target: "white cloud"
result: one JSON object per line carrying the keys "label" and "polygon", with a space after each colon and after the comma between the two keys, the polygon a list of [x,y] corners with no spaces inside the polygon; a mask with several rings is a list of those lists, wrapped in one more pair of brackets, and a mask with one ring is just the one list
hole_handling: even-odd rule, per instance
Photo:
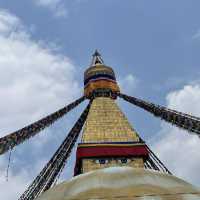
{"label": "white cloud", "polygon": [[[79,85],[75,78],[76,69],[70,59],[57,53],[52,51],[47,45],[41,45],[41,42],[34,41],[28,31],[19,18],[4,10],[0,10],[0,100],[0,137],[26,125],[60,108],[79,96],[80,96],[80,90]],[[26,169],[22,169],[16,173],[16,170],[10,169],[9,182],[5,182],[4,174],[7,162],[7,156],[0,156],[0,191],[2,199],[13,200],[22,193],[27,185],[32,179],[32,174],[28,173]],[[49,140],[50,135],[41,134],[40,139],[30,144],[31,151],[29,153],[40,151],[40,160],[44,159],[41,154],[42,150],[41,146]],[[38,167],[38,163],[32,164],[31,171],[39,172],[38,168],[42,169],[42,164]],[[12,160],[15,164],[15,168],[17,168],[16,164],[17,160],[23,161],[24,160],[14,155]]]}
{"label": "white cloud", "polygon": [[[44,48],[38,43],[33,41],[29,38],[27,33],[25,38],[21,33],[25,31],[12,32],[12,26],[7,28],[10,33],[8,37],[0,33],[0,99],[1,97],[0,111],[5,114],[0,116],[0,124],[1,128],[0,135],[4,132],[13,130],[20,127],[28,122],[33,121],[38,118],[59,108],[60,105],[62,105],[75,97],[79,91],[78,83],[74,80],[75,72],[75,68],[68,58],[51,51],[49,48]],[[21,120],[22,117],[25,121]]]}
{"label": "white cloud", "polygon": [[120,87],[121,92],[124,93],[128,94],[129,95],[133,94],[133,93],[135,90],[138,84],[138,80],[134,75],[130,74],[126,75],[126,76],[122,78],[120,77],[118,82]]}
{"label": "white cloud", "polygon": [[[187,132],[162,122],[161,127],[162,127],[160,132],[157,136],[153,138],[153,149],[159,156],[159,157],[175,175],[176,175],[200,187],[200,175],[199,171],[200,165],[200,139],[198,136],[189,134]],[[182,89],[175,91],[169,93],[166,98],[168,107],[174,109],[191,114],[196,116],[200,116],[200,84],[192,84],[190,85],[185,85]]]}
{"label": "white cloud", "polygon": [[[1,194],[1,198],[4,199],[8,200],[12,200],[16,199],[17,196],[24,191],[24,189],[27,185],[27,181],[28,181],[25,177],[24,175],[23,177],[21,173],[20,176],[11,176],[12,181],[9,181],[7,182],[3,180],[2,182],[0,179],[0,184],[1,190],[0,188]],[[12,188],[12,190],[10,189],[8,188]]]}
{"label": "white cloud", "polygon": [[0,33],[3,34],[3,33],[7,34],[9,33],[13,30],[19,29],[17,28],[20,26],[21,26],[20,20],[15,16],[14,15],[10,15],[7,11],[3,10],[1,10],[0,21]]}
{"label": "white cloud", "polygon": [[64,4],[64,1],[62,0],[34,0],[34,1],[37,6],[41,6],[42,7],[47,8],[52,12],[54,13],[54,16],[59,17],[66,17],[68,13],[68,12]]}

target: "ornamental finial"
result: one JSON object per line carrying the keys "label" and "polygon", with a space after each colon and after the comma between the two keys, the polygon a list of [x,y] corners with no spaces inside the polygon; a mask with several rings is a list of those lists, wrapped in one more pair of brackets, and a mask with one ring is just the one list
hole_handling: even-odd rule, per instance
{"label": "ornamental finial", "polygon": [[104,62],[102,58],[100,53],[99,53],[97,49],[96,49],[93,55],[92,62],[91,61],[91,66],[93,66],[97,64],[104,64]]}

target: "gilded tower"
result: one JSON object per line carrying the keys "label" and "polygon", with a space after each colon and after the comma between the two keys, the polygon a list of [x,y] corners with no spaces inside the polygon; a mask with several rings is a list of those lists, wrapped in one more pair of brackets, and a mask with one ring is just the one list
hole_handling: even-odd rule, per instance
{"label": "gilded tower", "polygon": [[100,54],[96,51],[93,55],[91,66],[85,71],[84,78],[84,94],[89,99],[93,99],[91,106],[83,131],[81,142],[78,146],[77,153],[77,158],[75,170],[75,175],[88,172],[94,170],[114,166],[129,166],[135,168],[144,168],[144,162],[148,155],[148,152],[145,146],[140,140],[136,132],[130,124],[116,102],[116,93],[121,92],[117,83],[115,74],[112,68],[105,65]]}

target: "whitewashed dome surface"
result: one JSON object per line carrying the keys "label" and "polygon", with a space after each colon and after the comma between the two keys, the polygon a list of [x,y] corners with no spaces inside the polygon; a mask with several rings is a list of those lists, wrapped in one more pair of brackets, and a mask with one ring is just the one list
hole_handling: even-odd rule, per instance
{"label": "whitewashed dome surface", "polygon": [[136,200],[200,200],[200,190],[196,188],[192,185],[174,176],[168,175],[153,171],[141,169],[136,169],[129,167],[111,167],[87,173],[73,178],[69,181],[64,182],[58,185],[47,191],[36,200],[105,200],[109,199]]}

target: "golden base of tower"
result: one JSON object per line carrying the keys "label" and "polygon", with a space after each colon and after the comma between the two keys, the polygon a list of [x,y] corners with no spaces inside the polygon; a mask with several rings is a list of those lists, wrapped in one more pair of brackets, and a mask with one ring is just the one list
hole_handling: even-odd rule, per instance
{"label": "golden base of tower", "polygon": [[111,199],[136,200],[195,200],[200,199],[200,190],[199,190],[190,184],[174,176],[165,174],[158,172],[148,170],[140,169],[136,169],[129,167],[111,167],[86,173],[73,178],[69,182],[64,182],[54,187],[41,195],[37,200],[105,200]]}

